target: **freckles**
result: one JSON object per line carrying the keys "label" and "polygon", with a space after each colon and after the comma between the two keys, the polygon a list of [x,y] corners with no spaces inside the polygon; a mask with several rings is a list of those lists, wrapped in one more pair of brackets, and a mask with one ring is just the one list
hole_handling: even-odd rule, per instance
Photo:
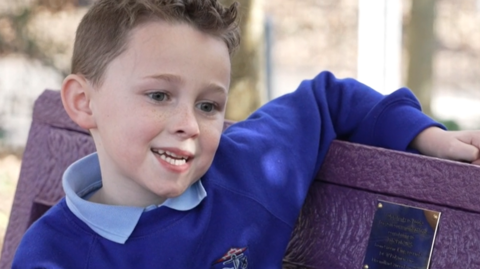
{"label": "freckles", "polygon": [[158,112],[154,114],[156,116],[154,116],[156,120],[164,120],[166,118],[166,114],[168,113],[162,112]]}
{"label": "freckles", "polygon": [[149,117],[151,117],[155,119],[156,120],[162,120],[166,118],[167,118],[169,113],[165,111],[155,109],[151,109],[150,112]]}

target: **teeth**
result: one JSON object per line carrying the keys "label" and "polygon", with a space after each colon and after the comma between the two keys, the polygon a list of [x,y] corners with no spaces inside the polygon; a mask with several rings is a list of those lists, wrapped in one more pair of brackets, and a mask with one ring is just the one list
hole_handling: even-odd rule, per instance
{"label": "teeth", "polygon": [[[170,154],[170,152],[161,151],[157,152],[160,154],[160,158],[173,165],[180,166],[178,165],[183,165],[186,163],[186,159],[183,157],[178,156],[173,154]],[[170,156],[180,158],[182,159],[174,159],[164,154],[172,155]]]}
{"label": "teeth", "polygon": [[159,151],[152,150],[155,152],[159,154],[160,155],[161,155],[165,154],[178,159],[188,159],[188,158],[183,156],[177,155],[171,152],[163,150],[157,150]]}

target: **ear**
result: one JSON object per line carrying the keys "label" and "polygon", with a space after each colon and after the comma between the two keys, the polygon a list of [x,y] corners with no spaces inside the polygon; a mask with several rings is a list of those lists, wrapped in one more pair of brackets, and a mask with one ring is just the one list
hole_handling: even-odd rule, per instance
{"label": "ear", "polygon": [[81,127],[89,130],[96,127],[95,119],[94,119],[90,104],[91,100],[91,92],[93,89],[88,82],[82,75],[72,74],[66,77],[62,85],[61,94],[62,102],[65,109],[70,118]]}

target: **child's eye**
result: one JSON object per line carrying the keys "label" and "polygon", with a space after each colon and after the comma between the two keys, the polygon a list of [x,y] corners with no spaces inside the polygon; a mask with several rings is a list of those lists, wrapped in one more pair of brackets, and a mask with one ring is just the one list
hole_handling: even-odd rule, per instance
{"label": "child's eye", "polygon": [[156,101],[165,101],[167,98],[167,94],[162,92],[152,92],[154,93],[149,93],[148,96],[152,99]]}
{"label": "child's eye", "polygon": [[215,109],[215,105],[213,103],[203,102],[198,104],[197,103],[197,108],[198,108],[204,112],[211,112]]}

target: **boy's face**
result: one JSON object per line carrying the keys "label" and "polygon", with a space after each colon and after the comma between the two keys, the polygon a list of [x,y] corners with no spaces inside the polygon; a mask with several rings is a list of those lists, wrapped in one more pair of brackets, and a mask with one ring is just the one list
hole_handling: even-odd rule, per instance
{"label": "boy's face", "polygon": [[132,30],[127,50],[111,62],[105,71],[103,83],[98,87],[90,92],[90,106],[95,122],[96,128],[91,129],[99,155],[105,191],[113,195],[120,196],[123,204],[136,205],[148,205],[152,203],[161,203],[166,198],[178,196],[205,173],[211,164],[219,142],[223,127],[225,108],[230,80],[230,59],[227,47],[223,41],[203,33],[185,24],[171,24],[156,21],[141,25]]}

